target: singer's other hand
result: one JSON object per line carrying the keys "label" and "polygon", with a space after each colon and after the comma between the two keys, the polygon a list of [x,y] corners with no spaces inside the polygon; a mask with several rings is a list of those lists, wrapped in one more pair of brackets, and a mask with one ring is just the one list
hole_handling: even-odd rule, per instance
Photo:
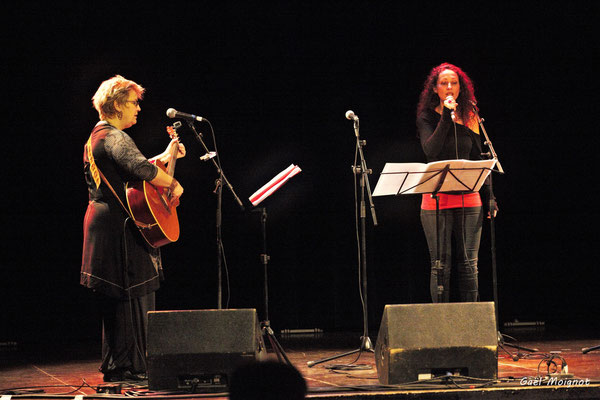
{"label": "singer's other hand", "polygon": [[493,217],[496,218],[499,209],[496,201],[494,200],[493,200],[488,208],[487,218],[490,219]]}

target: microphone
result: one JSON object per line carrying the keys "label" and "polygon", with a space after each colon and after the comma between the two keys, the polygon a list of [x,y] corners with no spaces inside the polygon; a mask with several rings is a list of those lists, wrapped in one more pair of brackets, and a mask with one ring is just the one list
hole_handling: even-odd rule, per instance
{"label": "microphone", "polygon": [[358,116],[351,110],[349,110],[345,113],[345,117],[349,120],[359,121],[357,120],[359,120]]}
{"label": "microphone", "polygon": [[172,108],[170,108],[166,111],[166,115],[170,118],[178,118],[192,120],[201,122],[205,120],[203,117],[198,116],[191,114],[184,113],[176,110]]}

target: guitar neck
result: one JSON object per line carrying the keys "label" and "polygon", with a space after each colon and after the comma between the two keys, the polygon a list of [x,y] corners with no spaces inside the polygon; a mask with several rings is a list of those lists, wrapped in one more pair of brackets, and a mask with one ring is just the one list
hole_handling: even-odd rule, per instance
{"label": "guitar neck", "polygon": [[[170,152],[169,157],[167,162],[168,166],[167,170],[165,171],[169,176],[174,176],[174,173],[177,157],[179,150],[179,146],[173,146]],[[179,145],[178,137],[176,132],[177,124],[182,125],[178,122],[172,127],[167,127],[167,131],[171,139],[176,139]]]}
{"label": "guitar neck", "polygon": [[177,158],[178,151],[178,147],[174,146],[169,157],[168,163],[167,174],[171,176],[174,176],[174,172]]}

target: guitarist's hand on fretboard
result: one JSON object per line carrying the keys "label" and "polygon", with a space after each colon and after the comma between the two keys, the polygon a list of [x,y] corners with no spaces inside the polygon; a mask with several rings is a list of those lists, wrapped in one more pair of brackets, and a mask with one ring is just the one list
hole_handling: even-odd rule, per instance
{"label": "guitarist's hand on fretboard", "polygon": [[173,146],[178,146],[177,159],[185,157],[186,153],[186,149],[183,143],[179,142],[178,138],[173,138],[167,147],[165,151],[165,154],[170,154],[173,150]]}

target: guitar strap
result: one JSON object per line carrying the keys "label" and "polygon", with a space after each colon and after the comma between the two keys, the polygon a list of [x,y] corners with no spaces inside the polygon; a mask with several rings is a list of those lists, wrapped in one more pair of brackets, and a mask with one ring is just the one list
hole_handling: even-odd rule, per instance
{"label": "guitar strap", "polygon": [[98,179],[98,175],[109,188],[125,212],[129,217],[136,225],[140,229],[149,229],[154,225],[143,223],[134,219],[134,218],[130,212],[125,206],[108,180],[103,174],[98,167],[94,160],[91,148],[91,135],[90,138],[86,144],[86,149],[90,166],[90,170],[92,171],[92,175],[96,184],[97,189],[100,184],[100,179]]}
{"label": "guitar strap", "polygon": [[116,193],[114,189],[99,169],[98,170],[99,174],[102,179],[110,189],[118,201],[119,203],[126,213],[139,229],[149,229],[153,226],[150,224],[146,224],[142,222],[135,220],[131,213],[130,212],[125,206],[119,197]]}

